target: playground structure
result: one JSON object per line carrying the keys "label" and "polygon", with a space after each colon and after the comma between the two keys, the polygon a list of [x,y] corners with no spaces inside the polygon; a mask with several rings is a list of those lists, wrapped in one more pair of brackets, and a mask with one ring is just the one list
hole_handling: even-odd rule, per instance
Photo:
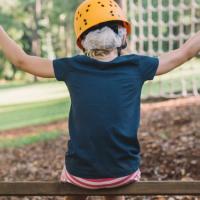
{"label": "playground structure", "polygon": [[[163,53],[177,48],[198,31],[200,30],[200,0],[194,0],[187,1],[183,0],[168,0],[164,1],[156,0],[147,0],[143,1],[133,0],[126,0],[122,1],[119,1],[123,7],[133,25],[129,48],[131,52],[147,55],[158,56]],[[159,93],[158,91],[157,97],[172,97],[193,95],[197,97],[200,93],[199,89],[200,77],[200,72],[199,68],[200,62],[195,62],[191,61],[185,68],[182,67],[175,72],[171,73],[172,76],[165,75],[154,80],[157,82]],[[152,87],[154,83],[150,82],[148,84],[148,93],[147,97],[151,97],[154,96]]]}

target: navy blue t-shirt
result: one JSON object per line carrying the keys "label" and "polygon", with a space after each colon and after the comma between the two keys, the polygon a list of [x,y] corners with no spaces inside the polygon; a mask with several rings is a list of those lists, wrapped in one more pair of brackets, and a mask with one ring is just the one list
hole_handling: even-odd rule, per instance
{"label": "navy blue t-shirt", "polygon": [[143,85],[146,80],[153,80],[159,63],[158,58],[132,54],[130,55],[120,56],[109,62],[98,61],[89,57],[82,55],[78,55],[74,57],[53,60],[54,69],[57,80],[66,82],[71,98],[71,105],[69,117],[69,129],[70,139],[68,142],[68,150],[66,153],[65,161],[67,170],[73,175],[84,178],[112,178],[125,176],[132,173],[138,169],[140,164],[140,148],[137,135],[140,119],[140,106],[141,90]]}

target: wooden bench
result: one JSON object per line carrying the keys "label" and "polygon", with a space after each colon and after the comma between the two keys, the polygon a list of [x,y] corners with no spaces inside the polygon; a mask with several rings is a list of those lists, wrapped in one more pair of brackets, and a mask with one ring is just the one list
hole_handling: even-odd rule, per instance
{"label": "wooden bench", "polygon": [[84,195],[93,196],[114,195],[122,195],[139,196],[162,195],[190,195],[195,196],[200,195],[200,181],[191,181],[187,182],[177,181],[164,181],[160,182],[154,181],[149,181],[147,182],[141,182],[130,184],[125,186],[112,189],[91,190],[85,189],[80,188],[67,183],[53,182],[0,182],[0,196],[53,196]]}

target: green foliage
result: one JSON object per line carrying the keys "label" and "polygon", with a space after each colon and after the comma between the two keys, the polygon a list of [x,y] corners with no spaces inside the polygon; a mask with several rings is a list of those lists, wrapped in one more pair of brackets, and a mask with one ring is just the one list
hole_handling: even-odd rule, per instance
{"label": "green foliage", "polygon": [[[58,0],[54,1],[50,0],[7,0],[5,4],[5,0],[0,0],[0,23],[5,29],[12,38],[28,53],[33,54],[38,54],[35,52],[40,52],[39,55],[53,59],[55,56],[62,57],[66,56],[66,52],[69,55],[71,51],[75,53],[76,52],[75,45],[75,41],[71,41],[72,43],[72,49],[68,49],[66,42],[66,38],[74,38],[73,25],[73,18],[75,10],[77,6],[83,0]],[[23,79],[25,78],[30,79],[31,77],[27,75],[27,76],[22,72],[14,69],[12,65],[0,54],[0,79],[5,79],[12,80],[17,78],[16,73],[21,74],[17,79]],[[38,49],[34,50],[33,45],[33,40],[37,40],[38,44]],[[36,7],[36,2],[39,2],[39,7]],[[60,31],[64,29],[64,32]]]}

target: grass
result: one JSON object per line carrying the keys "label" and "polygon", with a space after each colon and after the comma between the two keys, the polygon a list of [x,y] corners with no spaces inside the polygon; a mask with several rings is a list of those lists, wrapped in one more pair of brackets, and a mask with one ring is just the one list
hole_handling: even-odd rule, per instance
{"label": "grass", "polygon": [[[0,84],[1,95],[4,96],[3,94],[10,90],[16,90],[18,96],[22,97],[18,90],[25,88],[30,91],[33,96],[29,96],[25,91],[26,95],[30,97],[30,103],[19,103],[15,100],[18,98],[14,99],[15,104],[5,105],[0,106],[0,131],[10,130],[17,128],[22,128],[28,126],[40,125],[49,123],[67,118],[69,112],[70,104],[70,98],[63,98],[63,96],[58,96],[65,93],[65,86],[58,83],[52,82],[51,81],[48,83],[38,83],[34,84],[30,83],[29,84],[22,82],[15,82],[3,84],[4,85]],[[173,71],[168,74],[161,76],[155,78],[154,81],[146,83],[143,88],[142,97],[145,98],[150,94],[157,97],[160,93],[161,85],[162,87],[162,93],[167,93],[181,91],[182,89],[181,79],[185,81],[187,90],[191,90],[192,86],[192,81],[194,78],[198,87],[200,86],[200,59],[193,59],[193,60],[185,64],[179,69]],[[53,131],[55,132],[44,132],[24,135],[19,137],[5,137],[0,135],[0,148],[11,148],[20,147],[34,143],[42,141],[54,139],[60,136],[62,133]],[[57,95],[57,99],[53,100],[51,95],[48,93]],[[33,93],[39,89],[45,92],[43,93]],[[33,99],[37,94],[38,102]],[[44,97],[46,94],[46,99],[39,99],[39,97]],[[7,96],[5,99],[6,103],[8,102]],[[22,90],[21,93],[25,93]]]}
{"label": "grass", "polygon": [[68,97],[67,99],[55,100],[45,102],[33,103],[16,105],[6,106],[0,106],[0,131],[12,129],[19,128],[27,126],[37,125],[50,123],[54,121],[60,120],[66,118],[69,111],[70,105],[70,100]]}
{"label": "grass", "polygon": [[[49,100],[47,95],[47,99],[37,102],[30,101],[30,103],[11,105],[4,106],[0,106],[0,131],[18,128],[35,125],[45,124],[49,123],[66,118],[69,111],[70,104],[70,100],[69,98],[53,100]],[[144,89],[143,87],[142,97],[146,97],[149,95],[149,91],[151,88],[151,95],[158,96],[160,92],[160,80],[162,83],[162,89],[163,93],[170,93],[170,91],[176,92],[177,91],[181,91],[182,87],[181,82],[181,77],[184,77],[185,82],[189,91],[192,87],[192,79],[196,79],[197,86],[200,86],[200,60],[195,58],[189,62],[185,63],[181,68],[173,71],[168,74],[161,76],[155,78],[155,80],[149,83],[145,84]],[[42,88],[42,91],[46,91],[49,89],[51,94],[54,88],[53,94],[58,95],[59,91],[62,95],[65,91],[62,90],[62,87],[66,87],[64,85],[60,87],[53,82],[51,83],[41,85],[40,82],[36,84],[35,90]],[[46,96],[43,92],[42,94],[36,94],[39,96]],[[32,96],[35,97],[36,93]],[[151,87],[148,87],[150,83]],[[10,86],[11,89],[14,86]],[[29,87],[28,90],[32,90]],[[8,85],[5,87],[9,87]],[[61,88],[61,90],[58,89]]]}
{"label": "grass", "polygon": [[20,137],[8,138],[1,138],[0,136],[0,148],[11,148],[22,147],[26,145],[30,145],[31,144],[36,143],[47,140],[52,140],[57,138],[63,133],[57,132],[44,132],[46,133],[42,133],[29,135],[28,134]]}

